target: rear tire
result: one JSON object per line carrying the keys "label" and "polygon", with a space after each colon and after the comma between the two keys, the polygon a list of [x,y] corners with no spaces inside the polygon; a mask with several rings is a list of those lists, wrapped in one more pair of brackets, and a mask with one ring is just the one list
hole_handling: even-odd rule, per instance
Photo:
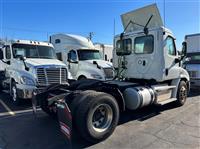
{"label": "rear tire", "polygon": [[86,97],[81,103],[76,110],[75,119],[77,128],[80,133],[81,136],[88,141],[91,142],[95,143],[106,139],[107,138],[112,134],[116,127],[118,123],[119,117],[119,108],[117,103],[114,97],[106,93],[98,92],[93,91],[95,92],[91,93],[87,93]]}
{"label": "rear tire", "polygon": [[177,93],[177,101],[176,102],[178,106],[180,106],[184,105],[187,99],[188,89],[187,90],[187,85],[185,81],[180,81]]}

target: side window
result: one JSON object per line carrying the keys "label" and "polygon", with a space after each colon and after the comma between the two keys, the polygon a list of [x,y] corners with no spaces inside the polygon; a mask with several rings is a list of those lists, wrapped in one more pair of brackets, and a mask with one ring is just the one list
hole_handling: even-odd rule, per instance
{"label": "side window", "polygon": [[61,43],[61,40],[60,39],[56,39],[55,42],[55,44]]}
{"label": "side window", "polygon": [[132,50],[132,40],[130,39],[123,39],[122,41],[120,40],[119,39],[116,43],[116,51],[117,55],[121,55],[122,54],[127,55],[131,54]]}
{"label": "side window", "polygon": [[149,54],[153,53],[154,47],[154,37],[151,35],[146,36],[136,37],[134,41],[134,50],[136,54]]}
{"label": "side window", "polygon": [[58,60],[62,61],[62,53],[60,52],[55,54],[57,55],[57,58]]}
{"label": "side window", "polygon": [[6,53],[6,59],[11,59],[11,51],[9,46],[6,46],[5,55]]}
{"label": "side window", "polygon": [[73,61],[77,61],[77,56],[76,51],[72,50],[71,52],[70,50],[70,59]]}
{"label": "side window", "polygon": [[171,55],[175,56],[176,54],[176,50],[174,42],[174,39],[171,37],[167,37],[166,42],[165,48],[167,49],[169,55]]}

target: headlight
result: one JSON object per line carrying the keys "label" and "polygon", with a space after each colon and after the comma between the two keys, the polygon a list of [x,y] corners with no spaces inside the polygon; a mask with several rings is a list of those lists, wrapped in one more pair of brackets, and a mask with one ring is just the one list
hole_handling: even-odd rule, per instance
{"label": "headlight", "polygon": [[101,76],[97,74],[91,74],[92,78],[98,79],[102,79],[102,76]]}
{"label": "headlight", "polygon": [[22,84],[34,86],[35,84],[33,80],[33,79],[30,78],[25,76],[22,76],[20,79],[20,81]]}

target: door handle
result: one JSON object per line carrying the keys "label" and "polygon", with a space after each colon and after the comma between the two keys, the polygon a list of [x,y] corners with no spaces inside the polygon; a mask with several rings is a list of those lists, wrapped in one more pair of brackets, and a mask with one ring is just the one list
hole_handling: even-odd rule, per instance
{"label": "door handle", "polygon": [[147,65],[146,64],[146,61],[144,59],[143,61],[143,66]]}

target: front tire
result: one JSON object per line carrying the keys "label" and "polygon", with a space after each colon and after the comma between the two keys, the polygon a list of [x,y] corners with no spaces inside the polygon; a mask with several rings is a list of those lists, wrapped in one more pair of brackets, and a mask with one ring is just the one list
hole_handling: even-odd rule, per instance
{"label": "front tire", "polygon": [[178,106],[180,106],[184,105],[187,99],[188,90],[187,85],[185,81],[180,81],[177,93],[177,101],[176,102]]}
{"label": "front tire", "polygon": [[85,80],[88,79],[84,76],[81,76],[77,79],[80,80]]}
{"label": "front tire", "polygon": [[78,106],[76,115],[75,116],[75,120],[76,124],[81,136],[88,141],[91,142],[95,143],[104,140],[110,136],[112,134],[116,127],[118,123],[119,117],[119,108],[117,103],[114,97],[106,93],[98,92],[94,92],[90,94],[87,94],[87,99],[86,97],[82,103]]}
{"label": "front tire", "polygon": [[16,83],[14,80],[11,85],[11,94],[12,100],[15,105],[20,105],[21,103],[21,99],[19,98],[17,88]]}

